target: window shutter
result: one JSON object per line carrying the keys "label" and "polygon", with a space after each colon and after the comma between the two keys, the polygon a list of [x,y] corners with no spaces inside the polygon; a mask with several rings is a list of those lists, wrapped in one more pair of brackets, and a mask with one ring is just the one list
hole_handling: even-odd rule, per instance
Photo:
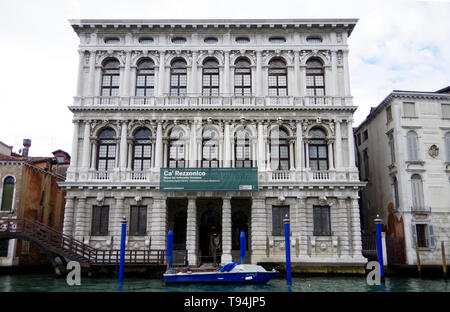
{"label": "window shutter", "polygon": [[147,215],[147,206],[141,206],[139,210],[139,234],[141,235],[145,235],[146,233]]}
{"label": "window shutter", "polygon": [[428,225],[427,227],[428,229],[429,245],[430,248],[435,248],[435,244],[436,238],[435,240],[434,230],[432,225]]}
{"label": "window shutter", "polygon": [[98,235],[99,233],[99,224],[100,208],[97,206],[93,206],[92,211],[92,227],[91,232],[92,230],[92,235]]}
{"label": "window shutter", "polygon": [[108,233],[109,215],[109,206],[102,206],[101,209],[102,210],[101,215],[101,224],[100,231],[102,235],[107,235]]}
{"label": "window shutter", "polygon": [[411,224],[412,241],[413,246],[414,250],[416,245],[417,239],[416,224]]}
{"label": "window shutter", "polygon": [[320,211],[320,207],[313,207],[313,213],[314,231],[314,235],[316,236],[320,235],[321,229],[321,220]]}
{"label": "window shutter", "polygon": [[272,235],[280,235],[280,224],[279,220],[280,218],[279,213],[279,209],[278,207],[274,207],[272,210],[272,222],[273,226],[272,231],[273,231]]}
{"label": "window shutter", "polygon": [[417,134],[414,132],[409,132],[407,135],[407,145],[409,160],[413,161],[418,160],[418,149]]}

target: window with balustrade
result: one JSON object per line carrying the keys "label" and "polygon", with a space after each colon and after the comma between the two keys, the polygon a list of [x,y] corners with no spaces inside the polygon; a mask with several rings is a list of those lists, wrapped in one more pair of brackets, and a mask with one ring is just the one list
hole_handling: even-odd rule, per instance
{"label": "window with balustrade", "polygon": [[13,205],[14,189],[15,181],[14,177],[10,176],[6,176],[3,181],[3,185],[1,205],[1,211],[10,211],[13,209]]}
{"label": "window with balustrade", "polygon": [[175,126],[170,132],[169,136],[168,147],[168,168],[185,168],[185,135],[184,131],[180,128]]}
{"label": "window with balustrade", "polygon": [[97,171],[107,171],[111,170],[115,167],[116,153],[116,133],[114,129],[110,128],[106,128],[101,130],[98,136],[97,167]]}
{"label": "window with balustrade", "polygon": [[202,168],[219,168],[219,132],[215,129],[210,128],[203,131],[202,142]]}
{"label": "window with balustrade", "polygon": [[235,168],[251,168],[252,166],[251,139],[250,141],[251,135],[249,131],[244,129],[236,131],[235,138],[235,143],[234,147],[235,151]]}
{"label": "window with balustrade", "polygon": [[187,92],[187,65],[184,59],[177,59],[172,62],[171,66],[170,87],[170,96],[178,96],[182,97],[186,96]]}
{"label": "window with balustrade", "polygon": [[287,130],[280,127],[275,127],[270,133],[270,139],[269,137],[270,142],[269,146],[270,154],[270,167],[274,170],[290,170],[290,156],[289,135]]}
{"label": "window with balustrade", "polygon": [[117,59],[108,59],[103,62],[102,71],[101,95],[106,97],[111,96],[119,96],[120,76],[120,67],[119,69],[120,64]]}
{"label": "window with balustrade", "polygon": [[325,131],[320,128],[312,128],[309,133],[310,139],[308,144],[309,152],[309,165],[311,170],[319,170],[321,171],[328,170],[328,152],[326,139],[326,135]]}
{"label": "window with balustrade", "polygon": [[219,64],[217,60],[213,58],[208,58],[203,62],[202,85],[202,96],[207,97],[215,97],[219,96]]}
{"label": "window with balustrade", "polygon": [[[151,59],[147,58],[142,60],[137,64],[136,79],[136,89],[135,96],[141,98],[150,97],[154,96],[154,92],[155,72],[154,63]],[[144,102],[139,104],[145,104]]]}
{"label": "window with balustrade", "polygon": [[287,96],[288,94],[287,88],[288,84],[287,77],[287,69],[286,64],[283,59],[278,58],[274,58],[269,62],[268,75],[268,96]]}
{"label": "window with balustrade", "polygon": [[251,69],[251,65],[250,61],[245,58],[240,58],[235,61],[234,84],[234,95],[240,97],[250,97],[252,93],[252,82]]}
{"label": "window with balustrade", "polygon": [[316,97],[312,100],[314,104],[323,104],[323,98],[319,98],[325,96],[325,83],[324,70],[322,61],[318,58],[310,58],[306,63],[306,96]]}
{"label": "window with balustrade", "polygon": [[135,171],[143,171],[151,169],[152,155],[152,136],[151,131],[147,128],[140,128],[135,131],[133,138],[133,142],[132,169]]}

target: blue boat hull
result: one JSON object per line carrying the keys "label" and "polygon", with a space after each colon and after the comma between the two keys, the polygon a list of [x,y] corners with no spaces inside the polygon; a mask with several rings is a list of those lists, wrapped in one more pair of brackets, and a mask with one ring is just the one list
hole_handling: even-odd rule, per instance
{"label": "blue boat hull", "polygon": [[207,273],[197,273],[169,274],[164,274],[164,281],[166,284],[185,283],[223,284],[259,284],[266,283],[280,273],[278,272],[232,272],[234,273],[226,272],[209,272]]}

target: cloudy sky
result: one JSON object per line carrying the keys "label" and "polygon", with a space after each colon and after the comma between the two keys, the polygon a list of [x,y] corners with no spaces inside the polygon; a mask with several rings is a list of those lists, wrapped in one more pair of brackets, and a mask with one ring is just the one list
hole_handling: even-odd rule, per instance
{"label": "cloudy sky", "polygon": [[378,105],[392,90],[408,90],[435,91],[450,84],[450,1],[410,1],[404,0],[370,1],[236,0],[191,0],[187,1],[167,0],[123,0],[119,1],[67,0],[0,0],[0,141],[13,146],[16,153],[22,146],[22,139],[27,138],[32,140],[30,156],[50,156],[53,150],[62,149],[71,152],[72,130],[72,115],[67,106],[71,105],[76,86],[78,59],[77,50],[78,38],[69,25],[68,18],[144,18],[149,19],[182,18],[359,18],[358,22],[349,40],[351,89],[355,104],[359,106],[355,116],[355,125],[359,125],[367,115],[371,107]]}

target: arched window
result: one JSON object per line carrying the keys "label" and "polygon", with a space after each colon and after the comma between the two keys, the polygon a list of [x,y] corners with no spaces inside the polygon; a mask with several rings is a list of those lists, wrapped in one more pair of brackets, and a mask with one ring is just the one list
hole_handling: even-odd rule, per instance
{"label": "arched window", "polygon": [[252,168],[252,161],[250,137],[251,137],[249,131],[243,129],[236,131],[235,138],[235,168]]}
{"label": "arched window", "polygon": [[243,58],[238,58],[235,63],[234,86],[234,96],[251,96],[252,92],[251,64],[247,59]]}
{"label": "arched window", "polygon": [[446,158],[447,162],[450,162],[450,132],[447,132],[445,135],[445,142],[446,154]]}
{"label": "arched window", "polygon": [[171,67],[170,91],[170,96],[186,96],[187,90],[187,72],[186,63],[183,59],[179,59],[172,62]]}
{"label": "arched window", "polygon": [[328,170],[328,154],[326,140],[326,133],[322,129],[318,128],[311,129],[309,134],[311,138],[309,142],[309,163],[311,170]]}
{"label": "arched window", "polygon": [[8,176],[4,179],[3,184],[2,198],[1,205],[1,211],[11,211],[13,207],[13,201],[14,187],[15,181],[13,177],[12,176]]}
{"label": "arched window", "polygon": [[219,164],[218,156],[219,150],[219,135],[216,129],[206,129],[203,131],[202,144],[202,168],[218,168]]}
{"label": "arched window", "polygon": [[142,171],[150,169],[151,167],[152,150],[151,131],[147,128],[141,128],[136,131],[134,135],[133,156],[132,169],[136,171]]}
{"label": "arched window", "polygon": [[411,130],[407,134],[407,140],[408,160],[411,161],[417,161],[419,160],[418,151],[418,137],[416,132]]}
{"label": "arched window", "polygon": [[[310,58],[306,63],[306,95],[314,97],[323,97],[325,94],[324,75],[324,71],[323,64],[321,60],[317,58]],[[317,98],[313,100],[313,104],[324,104],[323,99],[319,98],[318,100]]]}
{"label": "arched window", "polygon": [[287,72],[286,63],[282,59],[277,58],[270,60],[269,65],[268,74],[269,96],[288,96],[287,89]]}
{"label": "arched window", "polygon": [[168,164],[169,168],[185,168],[185,146],[184,137],[185,135],[183,130],[175,126],[171,131],[169,136],[168,149]]}
{"label": "arched window", "polygon": [[270,163],[272,170],[290,170],[290,164],[289,137],[288,132],[283,128],[279,128],[277,127],[270,132]]}
{"label": "arched window", "polygon": [[207,58],[203,63],[202,86],[202,96],[211,97],[215,97],[219,96],[219,64],[217,60],[211,58]]}
{"label": "arched window", "polygon": [[103,62],[101,92],[101,96],[119,96],[120,76],[119,61],[116,59],[108,59]]}
{"label": "arched window", "polygon": [[111,170],[115,167],[116,151],[116,132],[111,128],[105,128],[99,133],[98,138],[97,166],[97,170],[102,171],[106,171]]}
{"label": "arched window", "polygon": [[[154,62],[150,59],[143,59],[137,64],[136,81],[136,96],[141,97],[149,97],[154,96],[154,86],[155,76]],[[146,103],[141,103],[144,104]]]}
{"label": "arched window", "polygon": [[423,185],[421,176],[417,174],[413,174],[411,178],[412,203],[412,210],[419,211],[423,211],[425,207],[424,206],[424,202]]}

